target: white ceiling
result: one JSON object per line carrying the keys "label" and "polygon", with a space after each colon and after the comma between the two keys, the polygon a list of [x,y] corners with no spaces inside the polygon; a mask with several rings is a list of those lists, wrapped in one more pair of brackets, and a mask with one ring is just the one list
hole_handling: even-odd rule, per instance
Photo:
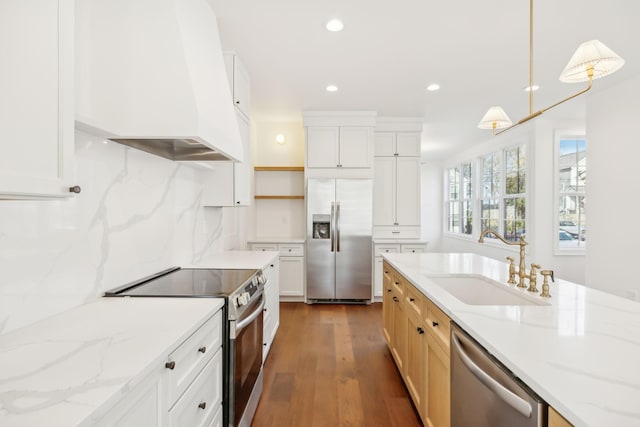
{"label": "white ceiling", "polygon": [[[490,105],[501,105],[514,122],[528,114],[528,97],[524,90],[529,80],[529,2],[525,0],[322,0],[210,0],[217,15],[223,48],[236,51],[250,73],[252,114],[256,119],[278,121],[301,120],[302,110],[376,110],[379,116],[424,116],[423,153],[426,158],[441,158],[469,145],[487,139],[489,135],[475,126]],[[579,44],[590,39],[599,39],[626,60],[626,66],[614,75],[594,82],[594,91],[601,90],[640,72],[640,24],[640,2],[633,0],[537,0],[534,4],[534,81],[542,88],[534,94],[534,109],[542,108],[578,90],[583,86],[559,83],[558,76]],[[584,96],[552,114],[570,117],[584,117]],[[329,33],[323,25],[334,16],[346,23],[343,32]],[[443,87],[437,92],[427,92],[426,87],[434,81]],[[338,85],[339,91],[331,94],[324,90],[328,84]]]}

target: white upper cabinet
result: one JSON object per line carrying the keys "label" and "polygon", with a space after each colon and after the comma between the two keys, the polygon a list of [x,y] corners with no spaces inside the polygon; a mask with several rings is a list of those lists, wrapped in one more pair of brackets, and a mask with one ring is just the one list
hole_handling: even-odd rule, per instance
{"label": "white upper cabinet", "polygon": [[374,139],[374,156],[398,156],[419,157],[421,154],[421,136],[419,132],[376,132]]}
{"label": "white upper cabinet", "polygon": [[73,65],[74,5],[72,0],[1,0],[0,5],[0,51],[2,55],[0,70],[0,127],[2,155],[0,159],[0,198],[34,198],[69,197],[70,193],[74,139],[73,116]]}
{"label": "white upper cabinet", "polygon": [[306,134],[306,168],[348,168],[371,169],[373,164],[373,131],[375,123],[375,112],[367,111],[305,111],[303,115]]}
{"label": "white upper cabinet", "polygon": [[394,157],[376,157],[374,161],[374,177],[373,186],[374,190],[373,199],[373,225],[394,225],[396,221],[396,160]]}
{"label": "white upper cabinet", "polygon": [[250,116],[249,105],[250,107],[250,82],[249,75],[238,56],[233,52],[224,52],[224,58],[227,75],[231,89],[233,102],[237,110],[238,110],[248,119]]}
{"label": "white upper cabinet", "polygon": [[143,140],[147,144],[160,140],[163,144],[184,140],[195,141],[233,160],[241,160],[244,156],[220,43],[216,16],[208,0],[77,0],[76,73],[76,122],[81,128],[105,133],[109,138],[124,140]]}
{"label": "white upper cabinet", "polygon": [[420,158],[412,157],[397,157],[396,162],[396,225],[409,226],[420,226],[421,199],[420,195],[421,183],[420,184],[421,176]]}

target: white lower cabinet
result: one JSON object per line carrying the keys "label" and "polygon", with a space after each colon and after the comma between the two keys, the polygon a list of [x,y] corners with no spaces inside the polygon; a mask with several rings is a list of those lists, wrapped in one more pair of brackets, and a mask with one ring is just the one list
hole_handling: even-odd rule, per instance
{"label": "white lower cabinet", "polygon": [[383,260],[382,255],[385,253],[421,253],[426,251],[427,242],[417,241],[410,241],[412,242],[392,243],[386,243],[374,242],[374,298],[381,300],[383,293],[383,272],[382,268],[383,264]]}
{"label": "white lower cabinet", "polygon": [[222,362],[223,358],[222,339],[222,311],[218,312],[195,331],[192,335],[169,352],[162,366],[159,366],[141,382],[124,395],[121,400],[97,422],[96,426],[101,427],[113,426],[122,427],[206,427],[222,425],[222,393],[223,381]]}
{"label": "white lower cabinet", "polygon": [[267,278],[267,282],[264,289],[265,301],[263,324],[263,361],[266,360],[279,325],[279,260],[276,256],[267,266],[263,268],[263,272]]}
{"label": "white lower cabinet", "polygon": [[279,295],[290,301],[303,301],[304,297],[305,281],[305,276],[304,243],[294,242],[249,242],[252,251],[276,251],[280,253],[279,260]]}

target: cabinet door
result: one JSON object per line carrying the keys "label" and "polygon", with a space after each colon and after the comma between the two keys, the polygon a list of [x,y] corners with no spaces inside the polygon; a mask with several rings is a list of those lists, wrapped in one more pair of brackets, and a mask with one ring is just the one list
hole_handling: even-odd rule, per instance
{"label": "cabinet door", "polygon": [[250,105],[250,82],[249,75],[241,61],[239,59],[237,55],[234,55],[233,68],[233,100],[237,109],[248,118],[250,113],[249,109]]}
{"label": "cabinet door", "polygon": [[391,157],[395,155],[396,151],[396,134],[393,132],[375,132],[374,137],[374,156],[384,156]]}
{"label": "cabinet door", "polygon": [[73,46],[74,4],[72,0],[3,0],[0,4],[0,50],[3,64],[0,68],[0,135],[2,135],[0,163],[0,197],[68,197],[74,145],[73,100]]}
{"label": "cabinet door", "polygon": [[280,257],[280,296],[304,296],[304,289],[303,285],[304,281],[304,257]]}
{"label": "cabinet door", "polygon": [[351,168],[370,168],[372,165],[372,127],[340,127],[339,134],[339,161],[340,167]]}
{"label": "cabinet door", "polygon": [[238,124],[244,152],[244,162],[236,162],[234,165],[234,205],[239,206],[248,206],[250,201],[250,182],[251,166],[250,143],[250,126],[248,121],[238,114]]}
{"label": "cabinet door", "polygon": [[430,334],[426,334],[426,366],[427,372],[426,379],[427,383],[426,390],[426,395],[424,411],[426,420],[426,425],[430,427],[450,427],[450,363],[449,354],[434,340]]}
{"label": "cabinet door", "polygon": [[407,322],[407,349],[406,358],[405,381],[407,388],[412,396],[415,407],[418,408],[421,415],[423,414],[424,382],[425,377],[424,372],[426,359],[424,355],[425,349],[425,330],[418,316],[412,315],[408,315]]}
{"label": "cabinet door", "polygon": [[306,143],[307,159],[307,167],[312,168],[333,168],[338,167],[339,159],[338,161],[339,130],[337,126],[335,127],[307,127],[306,131],[307,145]]}
{"label": "cabinet door", "polygon": [[421,202],[420,191],[420,158],[398,157],[396,160],[396,181],[397,185],[396,202],[396,220],[399,226],[420,226],[420,206]]}
{"label": "cabinet door", "polygon": [[396,157],[378,157],[374,159],[373,201],[373,225],[377,226],[385,225],[394,226],[396,217],[396,172],[395,174],[396,161]]}
{"label": "cabinet door", "polygon": [[400,132],[396,134],[396,152],[398,156],[413,157],[420,157],[421,153],[421,134],[412,132]]}
{"label": "cabinet door", "polygon": [[405,360],[407,349],[407,315],[401,295],[397,294],[394,289],[392,292],[393,306],[393,322],[392,345],[392,354],[401,373],[405,373]]}

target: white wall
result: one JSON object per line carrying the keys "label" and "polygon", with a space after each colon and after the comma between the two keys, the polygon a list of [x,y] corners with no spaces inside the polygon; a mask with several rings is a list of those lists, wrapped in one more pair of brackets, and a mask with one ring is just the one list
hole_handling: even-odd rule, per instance
{"label": "white wall", "polygon": [[[76,132],[75,184],[82,186],[82,193],[69,200],[35,201],[0,201],[0,333],[7,332],[99,297],[104,291],[170,267],[195,261],[216,252],[234,248],[243,232],[244,222],[236,217],[242,214],[239,208],[201,208],[202,169],[171,161],[81,132]],[[234,229],[226,230],[227,224],[233,224]]]}
{"label": "white wall", "polygon": [[443,180],[442,166],[440,161],[426,161],[421,164],[421,224],[422,240],[429,242],[426,249],[431,252],[440,252],[442,244],[442,228]]}
{"label": "white wall", "polygon": [[640,115],[640,74],[607,90],[591,94],[587,106],[587,123],[588,141],[587,160],[589,175],[587,190],[588,246],[586,277],[589,286],[637,300],[635,293],[640,291],[637,266],[639,253],[640,229],[638,219],[640,207],[638,196],[640,192],[640,180],[636,174],[640,157],[640,145],[638,141],[638,119]]}

